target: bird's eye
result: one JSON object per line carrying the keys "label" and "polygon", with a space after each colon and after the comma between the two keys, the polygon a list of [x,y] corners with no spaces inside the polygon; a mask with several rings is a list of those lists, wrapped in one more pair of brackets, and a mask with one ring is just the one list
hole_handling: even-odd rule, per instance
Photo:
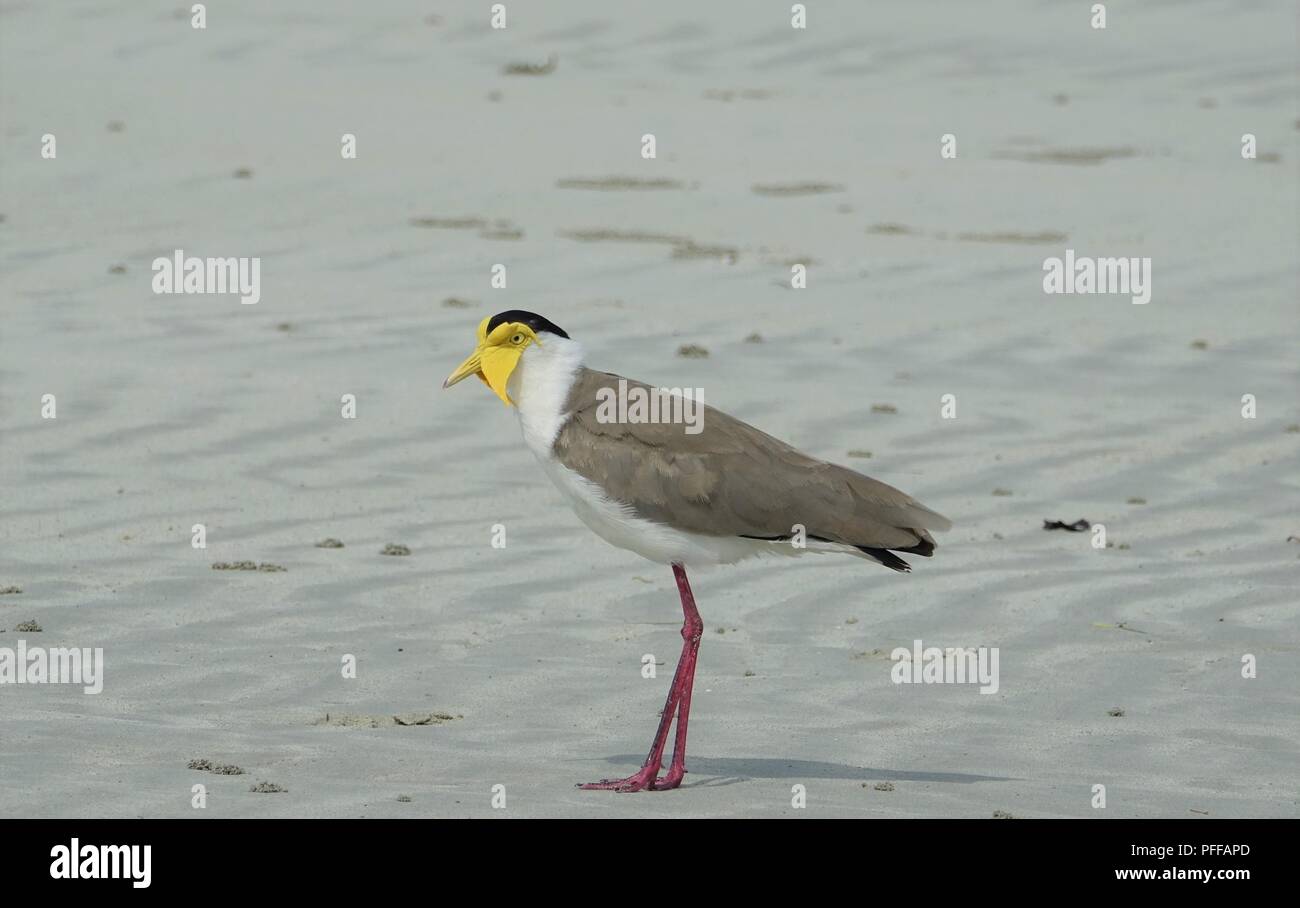
{"label": "bird's eye", "polygon": [[524,340],[524,336],[521,334],[516,334],[511,338],[511,342],[516,345],[522,344]]}

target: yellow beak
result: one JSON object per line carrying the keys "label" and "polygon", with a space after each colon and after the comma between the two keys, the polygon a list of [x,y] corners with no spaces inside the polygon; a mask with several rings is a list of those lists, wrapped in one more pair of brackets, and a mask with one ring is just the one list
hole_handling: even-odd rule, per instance
{"label": "yellow beak", "polygon": [[474,374],[478,374],[482,379],[481,366],[481,347],[470,356],[448,376],[443,385],[444,390]]}
{"label": "yellow beak", "polygon": [[[541,343],[529,327],[521,324],[499,324],[489,337],[485,329],[490,319],[484,319],[479,328],[479,343],[477,349],[448,376],[443,385],[445,389],[475,374],[507,405],[514,405],[507,392],[508,381],[519,361],[524,347],[531,342]],[[508,342],[513,337],[518,337],[520,341],[518,345]]]}

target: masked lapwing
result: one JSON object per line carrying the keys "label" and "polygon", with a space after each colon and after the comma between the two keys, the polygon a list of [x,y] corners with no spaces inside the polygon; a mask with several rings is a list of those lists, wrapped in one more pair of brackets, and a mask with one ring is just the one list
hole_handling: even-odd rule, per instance
{"label": "masked lapwing", "polygon": [[[621,791],[676,789],[684,776],[687,729],[697,657],[703,627],[687,578],[686,567],[733,563],[759,554],[845,553],[904,573],[911,569],[898,553],[930,557],[936,546],[930,532],[949,529],[950,521],[899,490],[851,470],[812,457],[714,408],[699,405],[695,423],[672,419],[644,420],[645,408],[613,407],[610,396],[637,394],[644,400],[661,393],[642,383],[585,367],[583,348],[558,326],[534,313],[513,309],[485,319],[478,325],[476,350],[445,379],[444,388],[476,375],[518,416],[524,442],[585,525],[609,543],[672,567],[684,614],[682,651],[652,746],[640,770],[627,778],[604,780],[579,787]],[[667,773],[659,775],[673,718],[677,718],[674,751]],[[681,413],[690,402],[679,398],[668,411]]]}

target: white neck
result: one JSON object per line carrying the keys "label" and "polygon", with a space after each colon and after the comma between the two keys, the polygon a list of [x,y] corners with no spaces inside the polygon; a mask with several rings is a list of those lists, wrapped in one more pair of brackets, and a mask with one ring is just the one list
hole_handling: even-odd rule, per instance
{"label": "white neck", "polygon": [[508,393],[514,402],[526,445],[539,457],[550,457],[550,449],[568,414],[564,411],[570,389],[583,362],[583,351],[580,343],[548,333],[542,333],[539,343],[530,344],[521,357],[508,382]]}

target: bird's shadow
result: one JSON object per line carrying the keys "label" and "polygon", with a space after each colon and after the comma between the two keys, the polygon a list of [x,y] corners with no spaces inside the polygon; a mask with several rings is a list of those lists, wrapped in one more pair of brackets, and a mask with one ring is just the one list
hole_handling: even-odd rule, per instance
{"label": "bird's shadow", "polygon": [[[860,781],[906,781],[969,784],[979,782],[1001,782],[1016,781],[1011,778],[964,773],[915,771],[861,767],[829,762],[791,759],[741,758],[714,758],[689,756],[687,760],[688,775],[685,783],[709,787],[734,784],[753,779],[836,779]],[[635,755],[615,755],[605,758],[611,764],[639,766],[644,758]]]}

